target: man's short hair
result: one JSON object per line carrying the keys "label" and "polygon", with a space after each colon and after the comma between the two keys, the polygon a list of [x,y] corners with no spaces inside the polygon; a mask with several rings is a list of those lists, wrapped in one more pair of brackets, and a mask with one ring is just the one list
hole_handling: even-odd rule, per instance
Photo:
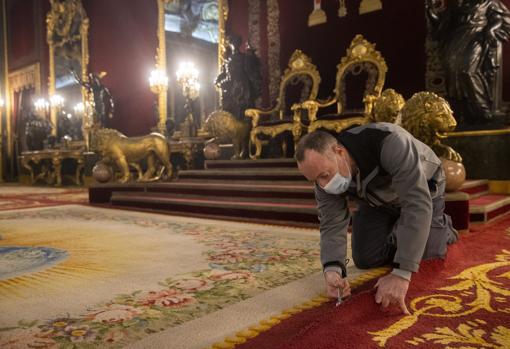
{"label": "man's short hair", "polygon": [[305,150],[313,150],[323,155],[327,149],[334,145],[337,145],[338,143],[337,139],[329,133],[322,131],[315,131],[308,134],[301,138],[296,147],[295,154],[295,158],[298,163],[303,162],[305,158]]}

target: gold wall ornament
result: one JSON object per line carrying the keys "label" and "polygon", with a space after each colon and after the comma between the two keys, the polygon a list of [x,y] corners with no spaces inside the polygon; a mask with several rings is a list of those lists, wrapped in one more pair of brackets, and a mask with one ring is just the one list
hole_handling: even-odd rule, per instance
{"label": "gold wall ornament", "polygon": [[359,14],[363,14],[380,10],[382,10],[382,1],[380,0],[362,0],[360,4],[359,10]]}
{"label": "gold wall ornament", "polygon": [[[170,162],[170,148],[166,138],[162,135],[157,133],[139,137],[127,137],[116,130],[103,128],[93,131],[91,146],[92,150],[98,153],[102,158],[99,162],[106,163],[112,163],[116,165],[121,173],[120,183],[124,183],[130,180],[130,175],[129,166],[135,167],[139,174],[138,181],[154,181],[165,177],[170,180],[172,176],[172,166]],[[138,162],[144,159],[147,159],[147,170],[142,176]],[[158,171],[157,163],[158,159],[164,166]]]}
{"label": "gold wall ornament", "polygon": [[446,132],[453,131],[457,124],[452,111],[447,101],[433,93],[424,91],[416,93],[407,101],[402,109],[402,126],[415,137],[426,144],[433,149],[438,156],[457,162],[462,162],[462,156],[452,148],[441,143],[440,138],[440,134]]}
{"label": "gold wall ornament", "polygon": [[339,5],[338,16],[342,18],[343,17],[347,16],[347,8],[345,2],[347,0],[339,0]]}
{"label": "gold wall ornament", "polygon": [[327,22],[327,17],[325,12],[321,7],[321,0],[314,0],[314,8],[312,12],[310,14],[308,18],[308,26],[311,27],[317,25],[322,24]]}
{"label": "gold wall ornament", "polygon": [[[467,269],[448,279],[457,281],[452,285],[437,289],[445,293],[437,293],[415,298],[410,303],[411,314],[404,317],[388,327],[378,331],[369,331],[368,334],[372,335],[372,340],[376,342],[378,346],[384,347],[390,339],[415,325],[423,317],[456,318],[470,316],[469,321],[479,310],[491,313],[500,312],[508,313],[510,309],[502,307],[507,303],[496,302],[499,297],[510,298],[510,290],[506,289],[503,284],[498,281],[494,280],[494,276],[510,276],[510,251],[502,250],[501,254],[497,255],[495,262],[479,265]],[[498,274],[494,274],[495,270],[499,270]]]}

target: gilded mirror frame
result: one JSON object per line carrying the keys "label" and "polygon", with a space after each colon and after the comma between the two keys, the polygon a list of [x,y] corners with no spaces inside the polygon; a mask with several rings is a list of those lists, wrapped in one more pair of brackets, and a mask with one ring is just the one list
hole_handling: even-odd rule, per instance
{"label": "gilded mirror frame", "polygon": [[[50,98],[56,93],[56,83],[55,58],[56,50],[62,42],[67,43],[72,42],[76,40],[76,36],[71,32],[70,28],[74,20],[79,20],[80,59],[81,73],[81,80],[85,82],[88,81],[88,67],[89,59],[88,40],[89,20],[83,7],[81,0],[50,0],[51,8],[47,15],[46,21],[47,29],[47,41],[49,48],[49,66],[48,89],[48,94]],[[82,118],[83,139],[88,150],[89,140],[88,133],[92,126],[90,122],[90,116],[86,107]],[[57,136],[57,110],[54,106],[50,106],[50,120],[54,126],[52,131],[52,135]],[[82,104],[86,106],[89,99],[88,92],[85,87],[81,86]],[[56,34],[63,38],[60,43],[55,42],[54,38]]]}
{"label": "gilded mirror frame", "polygon": [[[156,69],[161,71],[167,73],[166,45],[165,26],[165,5],[170,4],[176,0],[157,0],[158,8],[158,25],[157,29],[158,45],[156,55]],[[218,52],[217,59],[219,72],[224,62],[226,50],[226,42],[225,29],[229,11],[228,0],[218,0],[218,10],[219,14],[218,23]],[[167,88],[163,89],[154,90],[158,97],[158,114],[159,119],[157,127],[160,132],[165,133],[166,127],[166,122],[168,118],[167,101]],[[219,94],[218,104],[221,97]]]}

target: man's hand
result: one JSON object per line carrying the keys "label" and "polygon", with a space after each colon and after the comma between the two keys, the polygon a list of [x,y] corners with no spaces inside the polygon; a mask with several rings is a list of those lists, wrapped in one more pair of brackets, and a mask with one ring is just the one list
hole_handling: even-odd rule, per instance
{"label": "man's hand", "polygon": [[377,290],[375,297],[376,303],[381,304],[383,308],[389,307],[387,305],[394,304],[398,305],[404,314],[408,315],[410,314],[406,306],[405,302],[405,298],[409,285],[409,281],[405,279],[398,276],[391,274],[385,276],[380,278],[375,286]]}
{"label": "man's hand", "polygon": [[326,285],[326,288],[328,296],[336,298],[338,297],[338,290],[339,288],[343,298],[351,295],[350,285],[346,278],[342,278],[337,272],[333,271],[328,271],[324,273]]}

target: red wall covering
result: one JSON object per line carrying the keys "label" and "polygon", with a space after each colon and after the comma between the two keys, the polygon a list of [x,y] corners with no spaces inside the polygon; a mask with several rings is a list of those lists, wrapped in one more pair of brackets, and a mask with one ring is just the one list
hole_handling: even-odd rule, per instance
{"label": "red wall covering", "polygon": [[8,26],[8,30],[11,35],[11,39],[9,42],[9,62],[14,62],[35,54],[36,30],[35,8],[35,4],[34,0],[18,1],[13,1],[9,1],[7,10],[9,15]]}
{"label": "red wall covering", "polygon": [[149,88],[148,78],[155,65],[155,55],[158,44],[157,37],[157,2],[144,0],[84,0],[83,4],[90,20],[89,46],[90,54],[89,71],[94,72],[106,71],[108,75],[104,78],[104,83],[109,89],[116,103],[114,118],[108,121],[108,127],[114,128],[129,136],[146,135],[157,123],[154,106],[156,98]]}
{"label": "red wall covering", "polygon": [[338,1],[330,0],[323,1],[323,7],[328,17],[327,23],[311,27],[307,26],[308,15],[313,10],[313,1],[306,1],[280,0],[281,36],[282,45],[281,50],[282,65],[287,62],[294,49],[299,48],[312,57],[313,62],[318,65],[322,80],[320,93],[324,98],[332,93],[336,71],[336,66],[345,54],[348,46],[356,34],[361,34],[369,41],[376,44],[376,49],[381,52],[389,68],[385,86],[394,88],[408,97],[413,93],[424,89],[425,55],[424,43],[425,39],[425,22],[423,2],[402,0],[383,1],[383,10],[362,15],[358,15],[359,1],[346,1],[348,8],[348,16],[341,18],[337,17]]}
{"label": "red wall covering", "polygon": [[[348,16],[340,19],[337,15],[338,7],[338,0],[322,0],[322,6],[328,17],[327,23],[308,28],[307,21],[313,6],[313,0],[279,0],[280,12],[281,66],[283,72],[293,51],[298,48],[311,56],[313,61],[319,68],[322,80],[320,94],[322,98],[330,95],[333,87],[337,65],[355,34],[363,34],[367,40],[376,43],[376,47],[383,55],[389,68],[386,81],[386,87],[394,88],[408,98],[414,93],[425,89],[425,46],[426,25],[424,11],[424,1],[395,0],[383,2],[383,10],[362,15],[358,14],[360,0],[347,0]],[[248,0],[230,0],[230,16],[227,27],[229,32],[234,32],[248,39]],[[504,45],[504,85],[504,101],[510,101],[510,41]],[[264,64],[264,75],[267,80],[267,40],[264,36],[266,23],[265,18],[261,18],[261,46],[260,55]],[[261,0],[262,17],[266,17],[265,6],[266,0]],[[502,0],[509,9],[510,0]]]}

